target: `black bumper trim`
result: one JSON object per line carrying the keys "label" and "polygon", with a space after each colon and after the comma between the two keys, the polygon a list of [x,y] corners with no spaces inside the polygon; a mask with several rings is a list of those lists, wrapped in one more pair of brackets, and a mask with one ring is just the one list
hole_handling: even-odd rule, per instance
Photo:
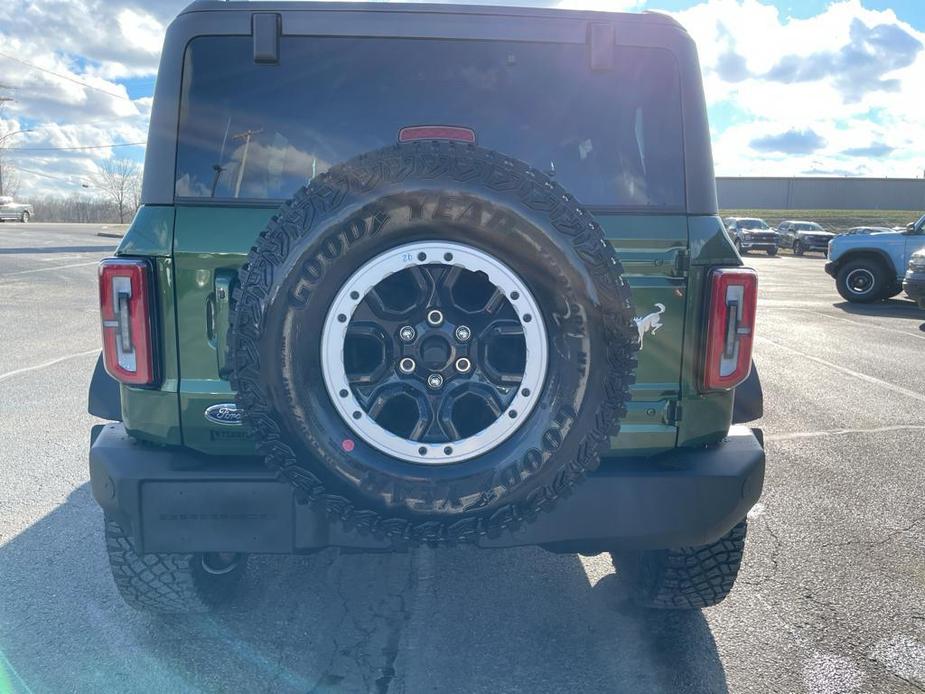
{"label": "black bumper trim", "polygon": [[[227,551],[262,553],[305,552],[329,546],[373,550],[390,549],[389,542],[347,531],[316,508],[297,502],[291,485],[281,481],[256,458],[228,459],[206,456],[183,449],[155,448],[134,441],[119,423],[94,428],[90,453],[90,478],[94,496],[105,512],[130,529],[141,552],[182,552]],[[479,539],[480,547],[544,545],[569,551],[596,551],[625,548],[654,549],[705,544],[716,540],[738,523],[759,498],[764,479],[765,455],[756,433],[744,426],[733,426],[724,440],[711,448],[677,449],[653,458],[608,459],[554,509],[519,530]]]}

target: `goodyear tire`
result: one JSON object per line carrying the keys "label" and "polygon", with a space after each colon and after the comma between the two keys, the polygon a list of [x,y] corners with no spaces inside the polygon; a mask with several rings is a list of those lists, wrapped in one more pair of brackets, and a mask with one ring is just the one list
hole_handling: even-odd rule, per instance
{"label": "goodyear tire", "polygon": [[235,597],[247,567],[247,556],[238,554],[158,553],[138,554],[130,536],[117,521],[106,516],[105,523],[106,548],[114,581],[124,601],[130,606],[141,611],[165,614],[201,613],[213,611],[228,603]]}
{"label": "goodyear tire", "polygon": [[611,553],[613,562],[619,573],[625,574],[632,598],[641,607],[657,609],[690,610],[714,606],[726,598],[734,586],[741,564],[747,531],[747,521],[743,520],[719,540],[709,545],[654,551]]}
{"label": "goodyear tire", "polygon": [[294,484],[303,500],[321,506],[349,529],[405,544],[473,541],[529,521],[554,504],[599,463],[599,452],[618,431],[633,378],[638,340],[630,292],[621,275],[621,266],[597,222],[561,186],[516,160],[470,145],[419,141],[365,154],[320,176],[282,207],[259,237],[240,272],[232,320],[232,382],[243,417],[268,465]]}

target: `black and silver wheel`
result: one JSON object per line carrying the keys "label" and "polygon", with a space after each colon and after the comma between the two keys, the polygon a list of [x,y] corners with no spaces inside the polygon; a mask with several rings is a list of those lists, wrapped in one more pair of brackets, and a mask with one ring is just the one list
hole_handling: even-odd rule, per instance
{"label": "black and silver wheel", "polygon": [[868,303],[884,299],[888,286],[888,273],[880,262],[873,259],[864,258],[847,262],[840,268],[836,277],[836,288],[840,295],[846,300],[857,303]]}
{"label": "black and silver wheel", "polygon": [[28,211],[23,211],[20,221],[23,223],[28,223],[31,219],[30,215]]}
{"label": "black and silver wheel", "polygon": [[777,255],[778,251],[778,250],[775,246],[774,248],[770,248],[766,249],[766,251],[767,255],[772,257]]}
{"label": "black and silver wheel", "polygon": [[431,465],[461,462],[486,453],[508,439],[529,416],[539,400],[548,365],[547,333],[540,309],[527,284],[511,268],[487,252],[466,244],[422,240],[397,247],[368,260],[347,281],[335,297],[321,333],[321,362],[325,389],[340,415],[358,437],[377,450],[401,460]]}
{"label": "black and silver wheel", "polygon": [[805,250],[803,245],[798,238],[793,241],[792,249],[794,256],[800,256],[804,255]]}
{"label": "black and silver wheel", "polygon": [[630,294],[611,246],[592,217],[560,186],[523,164],[495,152],[450,143],[422,142],[382,149],[332,169],[296,195],[262,233],[241,272],[232,323],[232,386],[265,462],[295,485],[304,500],[319,505],[348,528],[405,543],[470,541],[532,520],[598,464],[600,450],[619,429],[632,378],[638,341]]}
{"label": "black and silver wheel", "polygon": [[158,613],[198,613],[211,611],[230,601],[235,595],[246,568],[247,556],[235,553],[160,553],[138,554],[130,536],[117,521],[107,517],[105,521],[106,548],[115,584],[125,602],[136,609]]}

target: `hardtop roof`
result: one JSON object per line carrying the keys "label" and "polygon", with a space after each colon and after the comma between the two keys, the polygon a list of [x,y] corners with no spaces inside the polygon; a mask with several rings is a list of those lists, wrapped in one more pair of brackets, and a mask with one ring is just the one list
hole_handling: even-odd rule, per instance
{"label": "hardtop roof", "polygon": [[345,2],[314,0],[288,1],[258,0],[196,0],[181,11],[180,15],[196,12],[231,11],[285,12],[298,11],[402,12],[409,12],[437,14],[458,14],[479,15],[588,18],[609,21],[669,25],[687,33],[683,26],[671,16],[656,11],[644,11],[640,13],[560,8],[545,5],[540,2],[532,6],[492,5],[456,3],[397,2],[383,0],[371,2]]}

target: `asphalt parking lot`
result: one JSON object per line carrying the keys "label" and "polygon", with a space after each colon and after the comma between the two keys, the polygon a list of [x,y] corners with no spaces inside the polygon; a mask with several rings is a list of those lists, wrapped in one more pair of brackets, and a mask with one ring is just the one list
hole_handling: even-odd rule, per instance
{"label": "asphalt parking lot", "polygon": [[417,551],[398,555],[350,555],[329,550],[315,556],[258,558],[234,609],[203,618],[157,618],[134,612],[120,601],[110,578],[101,537],[102,516],[89,491],[86,459],[91,418],[86,412],[86,388],[99,346],[95,264],[116,245],[90,225],[0,225],[0,691],[198,691],[547,692],[925,692],[925,331],[925,313],[901,297],[871,308],[843,304],[817,256],[747,257],[761,276],[756,360],[765,390],[768,469],[764,497],[752,512],[746,558],[736,589],[721,606],[690,614],[646,613],[628,605],[607,557],[553,556],[538,549]]}

